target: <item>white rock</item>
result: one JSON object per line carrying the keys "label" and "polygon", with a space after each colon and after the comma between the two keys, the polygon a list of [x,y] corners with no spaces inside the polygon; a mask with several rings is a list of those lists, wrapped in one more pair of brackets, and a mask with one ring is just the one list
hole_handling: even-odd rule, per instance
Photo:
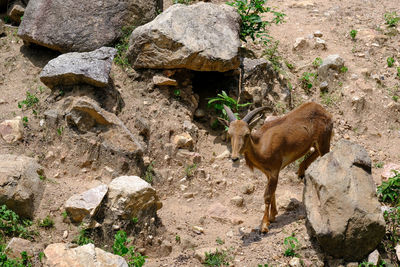
{"label": "white rock", "polygon": [[244,201],[243,197],[239,196],[236,196],[234,197],[230,200],[232,204],[238,207],[242,207],[244,203]]}
{"label": "white rock", "polygon": [[374,250],[373,252],[369,254],[368,259],[368,263],[373,263],[374,266],[377,266],[379,263],[381,259],[380,255],[378,251],[379,250]]}
{"label": "white rock", "polygon": [[300,267],[302,266],[301,263],[300,259],[298,257],[294,257],[290,260],[289,265],[289,266],[294,267]]}
{"label": "white rock", "polygon": [[23,135],[23,125],[21,117],[17,117],[11,120],[7,120],[3,121],[0,125],[0,136],[8,143],[14,143],[22,139]]}

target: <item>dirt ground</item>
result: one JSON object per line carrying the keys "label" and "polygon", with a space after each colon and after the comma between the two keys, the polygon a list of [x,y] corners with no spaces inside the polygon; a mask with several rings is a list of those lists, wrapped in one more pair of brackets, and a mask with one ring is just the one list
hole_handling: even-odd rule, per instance
{"label": "dirt ground", "polygon": [[[275,266],[287,266],[291,258],[283,256],[285,250],[284,239],[294,233],[300,244],[298,252],[305,261],[314,266],[324,266],[328,260],[311,242],[305,226],[305,213],[302,203],[303,181],[296,177],[296,164],[292,164],[281,172],[277,191],[278,216],[267,235],[258,235],[253,230],[259,226],[264,211],[263,194],[268,179],[259,171],[251,172],[241,159],[239,164],[233,164],[227,156],[219,156],[229,149],[229,144],[222,139],[223,131],[213,131],[208,121],[192,121],[197,127],[194,150],[201,157],[193,176],[186,178],[188,161],[186,155],[170,158],[168,144],[172,135],[184,132],[183,122],[192,120],[190,105],[179,99],[174,98],[172,90],[153,88],[143,79],[133,79],[131,70],[126,71],[114,64],[111,76],[124,102],[124,107],[118,115],[132,132],[139,133],[135,126],[137,116],[144,118],[149,122],[151,130],[146,153],[149,162],[154,162],[154,168],[157,175],[153,185],[160,195],[163,205],[158,214],[164,227],[156,242],[166,242],[173,248],[169,255],[146,248],[137,247],[149,256],[145,266],[202,266],[195,256],[195,251],[203,248],[207,250],[226,249],[231,257],[231,265],[243,267],[264,264]],[[294,69],[285,71],[293,87],[292,91],[294,106],[311,100],[320,103],[334,116],[334,135],[332,145],[343,138],[359,143],[367,149],[373,162],[372,175],[377,186],[381,183],[382,164],[400,163],[400,102],[396,102],[394,96],[400,96],[400,81],[395,72],[400,60],[400,34],[391,34],[384,23],[384,12],[400,10],[397,0],[356,0],[348,1],[307,0],[301,1],[283,0],[267,2],[286,14],[286,23],[271,27],[271,36],[279,42],[278,50],[284,61],[294,65]],[[112,178],[105,165],[100,170],[82,166],[81,159],[72,157],[75,134],[66,127],[61,135],[56,130],[39,126],[44,111],[51,107],[51,90],[39,81],[39,73],[48,61],[59,54],[50,50],[34,47],[25,47],[16,34],[17,28],[8,26],[6,36],[0,38],[0,121],[18,116],[27,116],[29,121],[24,130],[24,141],[11,146],[0,142],[0,153],[22,154],[37,158],[44,167],[47,179],[45,192],[35,220],[51,215],[55,222],[55,227],[49,230],[38,229],[40,234],[35,240],[35,245],[39,251],[51,243],[72,241],[77,234],[78,226],[66,222],[62,215],[64,203],[71,195],[82,192],[101,183],[108,183]],[[322,98],[316,82],[312,93],[306,94],[300,85],[300,77],[304,71],[316,71],[311,64],[316,57],[324,58],[333,54],[339,54],[344,60],[348,71],[335,77],[330,83],[328,93]],[[311,35],[319,30],[327,45],[327,50],[308,48],[296,52],[292,49],[296,38]],[[18,108],[18,102],[24,99],[27,91],[37,94],[40,100],[39,116],[34,116],[31,111]],[[242,206],[233,205],[231,199],[237,196],[243,197],[244,202]],[[392,57],[396,60],[395,67],[387,68],[386,57]],[[274,116],[289,111],[287,107],[277,107]],[[349,33],[353,29],[359,31],[355,41],[351,40]],[[260,54],[262,48],[258,45],[248,45]],[[69,237],[63,237],[66,230]]]}

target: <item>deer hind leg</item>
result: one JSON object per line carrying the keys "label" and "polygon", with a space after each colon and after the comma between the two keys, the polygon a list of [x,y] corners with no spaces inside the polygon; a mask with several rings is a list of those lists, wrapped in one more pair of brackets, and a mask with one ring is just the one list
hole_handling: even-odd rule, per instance
{"label": "deer hind leg", "polygon": [[[277,185],[278,177],[278,172],[277,174],[271,175],[270,175],[266,189],[264,194],[265,208],[264,214],[261,225],[261,232],[266,234],[269,230],[268,228],[270,224],[270,219],[275,219],[276,213],[276,204],[275,197],[274,197]],[[270,207],[271,209],[271,215],[270,212]]]}

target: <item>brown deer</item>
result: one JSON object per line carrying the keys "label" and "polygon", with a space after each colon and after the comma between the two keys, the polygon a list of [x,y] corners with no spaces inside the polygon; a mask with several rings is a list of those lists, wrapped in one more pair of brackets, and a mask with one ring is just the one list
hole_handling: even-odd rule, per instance
{"label": "brown deer", "polygon": [[332,116],[320,105],[314,102],[310,102],[301,105],[283,117],[264,123],[260,129],[252,133],[250,129],[251,125],[250,121],[259,113],[266,108],[258,108],[250,112],[241,120],[236,118],[230,108],[224,105],[224,107],[229,119],[229,126],[228,133],[231,139],[232,152],[231,157],[232,161],[237,161],[240,154],[244,155],[246,163],[251,170],[255,167],[263,172],[268,178],[268,183],[264,194],[265,208],[264,214],[261,225],[261,233],[267,233],[270,222],[274,222],[277,212],[275,194],[280,170],[309,152],[312,147],[314,150],[300,165],[297,173],[300,178],[304,177],[304,172],[316,158],[329,152],[330,148],[330,142],[333,131],[333,127]]}

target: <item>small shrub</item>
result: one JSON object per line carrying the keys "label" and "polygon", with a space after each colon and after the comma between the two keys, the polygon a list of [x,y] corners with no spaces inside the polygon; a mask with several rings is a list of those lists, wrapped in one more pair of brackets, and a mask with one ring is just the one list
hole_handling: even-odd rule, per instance
{"label": "small shrub", "polygon": [[[254,41],[258,39],[262,40],[264,43],[269,42],[271,38],[268,33],[267,27],[273,24],[278,24],[284,21],[285,14],[275,11],[270,7],[265,7],[267,0],[235,0],[231,2],[226,3],[236,8],[241,18],[242,22],[240,33],[240,37],[242,41],[246,42],[247,37],[249,37]],[[261,16],[266,13],[271,13],[274,17],[269,21],[263,21]]]}
{"label": "small shrub", "polygon": [[382,199],[383,202],[395,203],[400,204],[400,172],[393,170],[394,174],[395,175],[387,180],[389,181],[383,181],[381,185],[377,187],[377,192],[378,196]]}
{"label": "small shrub", "polygon": [[121,30],[121,36],[116,44],[115,45],[116,50],[117,48],[117,53],[114,59],[114,62],[119,65],[123,67],[129,67],[130,65],[126,54],[129,47],[129,42],[130,36],[133,30],[134,30],[134,26],[123,26]]}
{"label": "small shrub", "polygon": [[350,31],[350,37],[353,39],[351,40],[355,40],[356,36],[358,32],[357,30],[353,29]]}
{"label": "small shrub", "polygon": [[24,219],[22,219],[13,211],[9,209],[8,209],[6,205],[2,205],[0,208],[0,231],[2,235],[13,236],[31,239],[33,237],[34,233],[26,228],[32,225],[32,221]]}
{"label": "small shrub", "polygon": [[38,222],[38,224],[40,227],[47,228],[52,228],[54,225],[54,221],[49,217],[51,216],[46,216],[46,217]]}
{"label": "small shrub", "polygon": [[131,221],[132,221],[133,224],[137,224],[139,220],[138,219],[137,217],[133,217]]}
{"label": "small shrub", "polygon": [[145,172],[143,179],[144,180],[150,184],[154,183],[153,182],[154,174],[155,176],[154,169],[154,162],[151,162],[148,166]]}
{"label": "small shrub", "polygon": [[383,162],[376,162],[374,165],[375,168],[383,168],[384,164]]}
{"label": "small shrub", "polygon": [[64,130],[64,127],[63,126],[59,128],[57,128],[57,133],[60,137],[61,136]]}
{"label": "small shrub", "polygon": [[191,177],[193,176],[195,171],[197,168],[197,164],[193,164],[191,165],[187,165],[185,168],[185,174],[187,177]]}
{"label": "small shrub", "polygon": [[295,252],[298,248],[300,244],[299,243],[293,232],[293,234],[292,235],[285,238],[284,241],[285,246],[286,244],[286,249],[284,253],[285,256],[290,257],[297,256],[299,255]]}
{"label": "small shrub", "polygon": [[66,211],[64,210],[62,213],[62,215],[63,219],[67,219],[68,215]]}
{"label": "small shrub", "polygon": [[323,61],[322,58],[318,57],[316,58],[315,59],[312,64],[313,64],[314,67],[318,67],[322,65]]}
{"label": "small shrub", "polygon": [[317,75],[316,73],[304,72],[301,78],[301,81],[303,89],[305,89],[307,93],[309,93],[311,88],[313,87],[313,83]]}
{"label": "small shrub", "polygon": [[384,14],[384,18],[388,27],[396,27],[400,19],[400,18],[397,14],[396,11],[392,11],[394,12],[388,12]]}
{"label": "small shrub", "polygon": [[182,242],[181,241],[181,237],[178,235],[175,236],[175,241],[178,243]]}
{"label": "small shrub", "polygon": [[231,258],[228,254],[227,251],[219,251],[217,248],[215,252],[211,252],[209,253],[205,252],[205,260],[204,265],[209,266],[229,266]]}
{"label": "small shrub", "polygon": [[395,95],[393,95],[392,98],[395,102],[398,102],[399,98],[399,96]]}
{"label": "small shrub", "polygon": [[387,59],[387,63],[388,67],[392,67],[393,66],[395,61],[393,57],[388,57]]}
{"label": "small shrub", "polygon": [[225,243],[221,238],[217,237],[216,242],[218,245],[223,245]]}
{"label": "small shrub", "polygon": [[180,99],[181,97],[181,93],[180,89],[174,89],[173,94],[176,99]]}
{"label": "small shrub", "polygon": [[25,115],[22,119],[23,126],[25,126],[25,128],[28,124],[28,117],[26,116]]}
{"label": "small shrub", "polygon": [[27,109],[35,107],[36,104],[40,102],[39,101],[38,97],[34,94],[31,94],[28,90],[26,93],[26,98],[18,103],[18,108],[22,108]]}
{"label": "small shrub", "polygon": [[344,66],[340,69],[341,74],[342,73],[344,73],[348,72],[348,67]]}
{"label": "small shrub", "polygon": [[124,257],[124,256],[128,256],[128,266],[131,267],[139,267],[143,266],[145,262],[146,256],[143,256],[139,253],[134,251],[134,247],[132,246],[128,247],[125,245],[131,241],[127,238],[127,233],[121,230],[116,233],[114,237],[113,252],[116,256],[117,255]]}
{"label": "small shrub", "polygon": [[264,55],[266,59],[270,61],[272,65],[274,70],[278,72],[281,67],[281,63],[282,57],[279,55],[278,50],[279,41],[274,41],[276,42],[270,42],[265,44],[266,47],[264,51],[263,52],[263,57]]}
{"label": "small shrub", "polygon": [[73,241],[73,243],[75,243],[80,246],[82,246],[91,243],[92,243],[93,245],[94,241],[88,237],[89,234],[87,230],[85,229],[81,229],[78,235]]}

